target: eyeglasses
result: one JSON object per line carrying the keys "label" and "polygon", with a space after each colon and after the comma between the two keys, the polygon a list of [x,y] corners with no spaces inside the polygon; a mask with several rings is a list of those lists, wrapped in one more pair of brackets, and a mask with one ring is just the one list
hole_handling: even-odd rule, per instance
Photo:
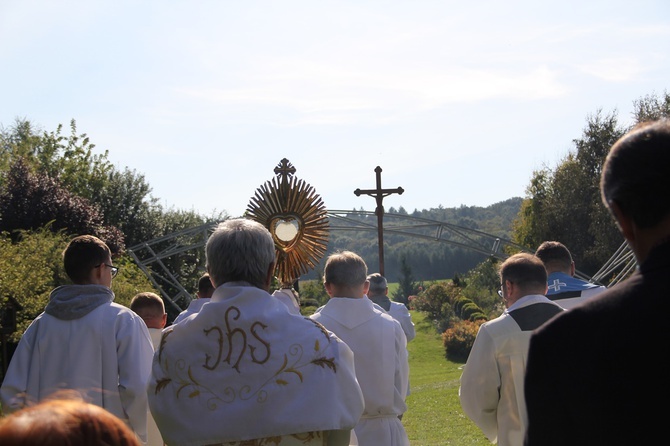
{"label": "eyeglasses", "polygon": [[106,264],[107,263],[103,263],[98,265],[97,264],[96,268],[101,266],[103,265],[109,267],[111,271],[111,277],[114,278],[117,274],[119,270],[119,268],[112,265]]}
{"label": "eyeglasses", "polygon": [[502,298],[504,298],[503,294],[502,285],[501,288],[497,291],[498,295]]}

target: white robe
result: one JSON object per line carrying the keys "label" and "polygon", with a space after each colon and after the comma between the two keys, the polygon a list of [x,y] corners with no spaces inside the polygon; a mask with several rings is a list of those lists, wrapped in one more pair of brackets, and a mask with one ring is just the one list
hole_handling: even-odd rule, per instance
{"label": "white robe", "polygon": [[527,415],[524,392],[524,377],[531,334],[531,330],[522,331],[510,313],[539,304],[548,304],[557,307],[559,311],[565,311],[542,295],[530,295],[520,298],[499,317],[483,324],[479,330],[460,379],[459,395],[463,411],[483,432],[490,441],[502,446],[522,446],[527,424]]}
{"label": "white robe", "polygon": [[291,290],[285,289],[280,289],[273,292],[272,296],[276,298],[286,305],[289,311],[294,314],[300,314],[300,306],[297,300],[293,294]]}
{"label": "white robe", "polygon": [[345,342],[353,350],[357,377],[365,398],[365,409],[359,422],[354,429],[360,446],[409,446],[409,439],[399,418],[406,410],[405,398],[408,386],[408,376],[409,370],[405,335],[400,324],[388,314],[374,308],[372,301],[366,298],[355,299],[334,297],[311,318],[321,323]]}
{"label": "white robe", "polygon": [[351,430],[363,412],[363,397],[355,375],[352,352],[344,343],[322,326],[307,318],[289,313],[285,305],[262,290],[248,284],[222,284],[215,291],[210,301],[199,313],[165,329],[159,350],[155,353],[151,380],[148,388],[151,411],[167,444],[184,446],[222,443],[317,431]]}
{"label": "white robe", "polygon": [[102,407],[128,423],[142,441],[146,441],[147,417],[147,405],[146,386],[150,371],[153,349],[147,328],[143,320],[128,308],[112,302],[114,295],[109,288],[99,285],[67,285],[53,291],[47,311],[61,295],[66,295],[61,301],[62,305],[80,313],[82,307],[88,305],[95,308],[83,310],[85,314],[68,314],[70,310],[61,308],[59,314],[63,319],[44,312],[34,320],[23,335],[10,363],[0,391],[3,409],[8,413],[30,404],[44,400],[58,390],[69,389],[79,391],[88,402]]}
{"label": "white robe", "polygon": [[186,310],[182,311],[175,319],[172,324],[180,323],[179,322],[191,315],[199,312],[204,305],[210,301],[210,298],[199,298],[192,300]]}
{"label": "white robe", "polygon": [[[148,415],[147,420],[147,441],[146,446],[163,446],[164,442],[162,436],[158,427],[150,412],[148,405],[147,408]],[[154,328],[148,328],[155,351],[159,349],[162,332],[162,329]],[[153,354],[152,352],[151,358],[153,358]]]}

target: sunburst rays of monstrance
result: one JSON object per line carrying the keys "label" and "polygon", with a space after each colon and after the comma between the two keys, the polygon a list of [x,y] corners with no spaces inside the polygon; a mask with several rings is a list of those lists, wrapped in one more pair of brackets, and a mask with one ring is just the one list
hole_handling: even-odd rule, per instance
{"label": "sunburst rays of monstrance", "polygon": [[277,259],[275,275],[283,288],[290,288],[300,276],[308,272],[316,266],[325,253],[328,241],[329,225],[326,208],[321,199],[312,186],[294,176],[296,169],[285,157],[274,169],[275,177],[258,188],[249,203],[245,213],[246,217],[263,224],[271,233],[275,243]]}

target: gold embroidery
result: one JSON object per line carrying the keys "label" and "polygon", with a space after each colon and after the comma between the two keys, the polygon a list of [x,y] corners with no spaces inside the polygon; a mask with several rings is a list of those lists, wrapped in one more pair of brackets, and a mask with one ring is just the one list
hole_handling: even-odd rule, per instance
{"label": "gold embroidery", "polygon": [[318,358],[311,361],[313,363],[323,368],[326,366],[330,368],[335,372],[336,372],[336,365],[334,361],[334,358],[329,358],[321,357],[323,358]]}
{"label": "gold embroidery", "polygon": [[169,328],[167,329],[166,329],[162,332],[160,344],[159,349],[159,354],[158,359],[159,357],[159,363],[161,362],[163,349],[166,343],[166,340],[168,336],[172,333],[173,329],[174,328]]}
{"label": "gold embroidery", "polygon": [[252,361],[258,364],[263,364],[269,360],[270,356],[270,344],[259,337],[255,330],[256,326],[259,325],[263,330],[268,326],[260,322],[255,322],[251,327],[251,332],[254,337],[265,346],[266,354],[264,360],[257,360],[254,353],[257,348],[253,346],[249,346],[252,358]]}
{"label": "gold embroidery", "polygon": [[[215,335],[216,354],[205,353],[204,361],[200,363],[187,362],[183,357],[172,360],[168,357],[161,365],[166,376],[156,381],[155,394],[164,391],[168,388],[172,388],[177,398],[205,398],[206,405],[209,410],[216,410],[219,403],[228,404],[238,400],[244,401],[254,399],[261,404],[267,400],[271,384],[280,388],[304,382],[304,367],[314,365],[337,372],[334,358],[320,357],[313,360],[311,354],[306,359],[303,344],[292,344],[283,355],[283,361],[273,374],[269,374],[264,382],[256,382],[253,386],[244,381],[245,369],[241,369],[242,359],[246,357],[250,360],[249,364],[267,364],[271,357],[271,343],[266,340],[262,336],[268,326],[259,321],[254,322],[246,329],[234,326],[234,322],[240,318],[242,312],[233,306],[227,309],[224,318],[225,328],[215,325],[202,331],[205,337],[210,338]],[[240,374],[242,378],[224,382],[217,380],[210,383],[212,387],[207,386],[205,371],[214,371],[221,366],[226,363]],[[172,330],[163,334],[160,356],[167,347],[166,338]],[[321,324],[315,322],[315,326],[321,330],[330,343],[329,334]],[[318,353],[320,349],[320,343],[318,339],[314,342],[314,351]],[[228,346],[228,352],[224,352],[224,345]],[[250,354],[245,356],[248,346]]]}
{"label": "gold embroidery", "polygon": [[305,317],[305,319],[311,322],[319,328],[326,338],[329,343],[330,343],[331,339],[328,331],[322,324],[317,321],[307,317]]}
{"label": "gold embroidery", "polygon": [[156,395],[172,381],[171,378],[164,378],[157,380],[155,392]]}
{"label": "gold embroidery", "polygon": [[208,336],[210,332],[215,331],[219,334],[218,341],[218,353],[217,358],[214,364],[210,366],[208,361],[212,358],[209,354],[205,353],[205,364],[203,364],[203,367],[210,370],[214,370],[218,365],[221,359],[223,348],[223,333],[220,328],[215,326],[208,329],[202,329],[206,336]]}
{"label": "gold embroidery", "polygon": [[224,361],[230,365],[231,361],[231,356],[233,352],[233,336],[237,334],[241,335],[243,340],[242,349],[233,367],[240,373],[239,364],[246,350],[247,344],[247,336],[245,331],[239,328],[236,328],[231,330],[230,326],[229,315],[233,310],[237,313],[233,318],[233,320],[237,320],[240,316],[240,312],[237,307],[231,306],[233,307],[228,308],[226,312],[224,317],[226,325],[228,340],[228,346],[229,348],[227,357]]}

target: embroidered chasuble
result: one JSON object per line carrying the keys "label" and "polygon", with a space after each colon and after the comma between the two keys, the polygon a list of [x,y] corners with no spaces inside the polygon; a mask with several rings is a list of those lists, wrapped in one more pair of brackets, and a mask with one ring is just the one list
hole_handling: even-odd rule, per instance
{"label": "embroidered chasuble", "polygon": [[354,372],[353,354],[350,348],[321,325],[300,315],[291,314],[284,303],[255,287],[225,284],[217,288],[209,303],[196,315],[165,329],[153,363],[152,376],[148,389],[151,411],[168,445],[204,445],[257,440],[254,444],[272,444],[273,437],[286,436],[279,445],[291,444],[290,434],[312,435],[305,444],[319,444],[321,431],[352,430],[363,412],[363,397]]}

